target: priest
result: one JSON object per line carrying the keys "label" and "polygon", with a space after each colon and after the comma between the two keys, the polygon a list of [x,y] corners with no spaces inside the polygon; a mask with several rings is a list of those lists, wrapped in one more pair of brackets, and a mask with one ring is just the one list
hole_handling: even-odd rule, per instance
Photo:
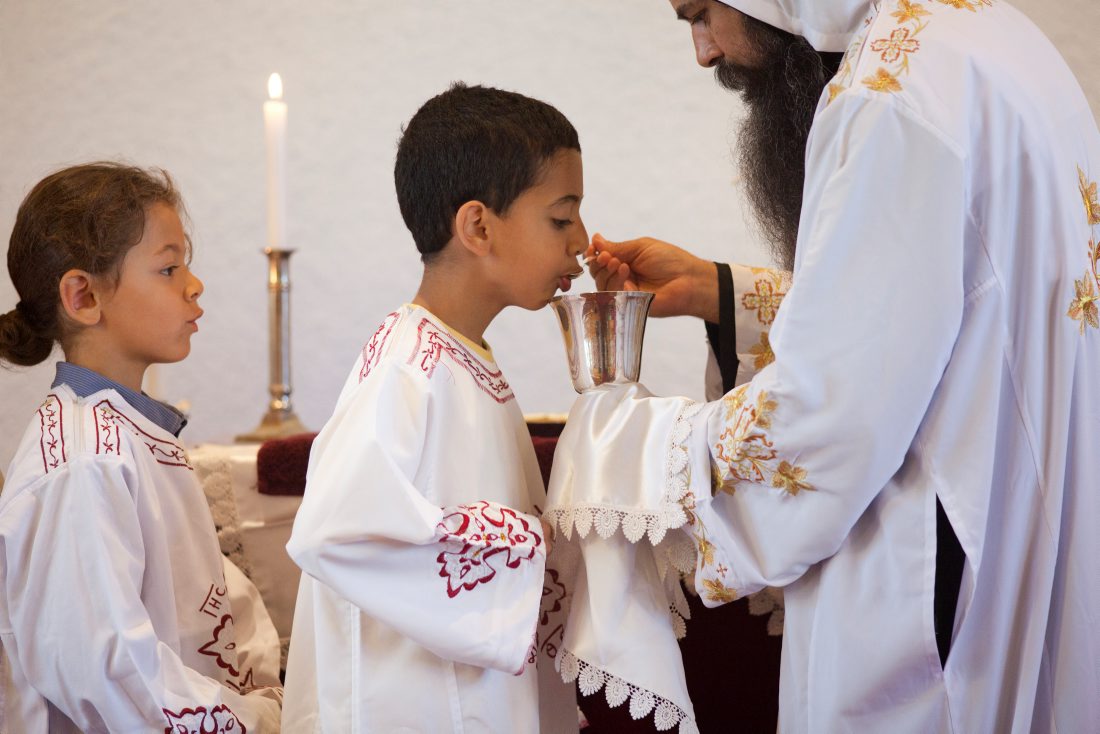
{"label": "priest", "polygon": [[[689,23],[699,62],[758,108],[781,103],[799,83],[798,55],[842,53],[807,118],[803,170],[793,191],[774,181],[749,179],[750,196],[794,271],[770,326],[762,370],[712,403],[651,396],[641,385],[596,388],[577,399],[559,445],[548,510],[585,557],[562,661],[567,673],[581,676],[581,687],[662,715],[658,725],[691,729],[694,713],[676,674],[677,654],[661,635],[679,625],[666,611],[679,600],[667,577],[680,555],[669,543],[687,537],[695,557],[691,583],[709,606],[723,604],[769,586],[783,587],[787,603],[778,717],[783,732],[890,731],[1093,731],[1100,720],[1100,580],[1094,567],[1100,554],[1100,201],[1100,135],[1082,90],[1051,43],[1004,0],[671,0],[677,16]],[[615,243],[596,239],[595,277],[603,287],[653,290],[657,314],[693,314],[721,324],[735,318],[714,266],[654,239]],[[942,584],[949,547],[958,547],[956,582]],[[612,645],[602,611],[615,607],[619,637]]]}

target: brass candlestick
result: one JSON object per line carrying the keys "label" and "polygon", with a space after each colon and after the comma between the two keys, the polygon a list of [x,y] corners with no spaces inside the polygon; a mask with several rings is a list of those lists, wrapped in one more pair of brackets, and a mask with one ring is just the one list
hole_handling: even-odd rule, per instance
{"label": "brass candlestick", "polygon": [[253,443],[308,432],[294,413],[291,405],[290,332],[290,292],[289,259],[294,250],[267,247],[263,252],[268,258],[268,296],[270,401],[266,412],[257,427],[251,432],[237,436],[236,441],[242,443]]}

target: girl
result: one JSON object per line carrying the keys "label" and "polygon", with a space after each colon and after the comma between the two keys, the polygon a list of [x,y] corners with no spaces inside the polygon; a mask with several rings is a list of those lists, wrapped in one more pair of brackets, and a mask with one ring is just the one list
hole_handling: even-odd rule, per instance
{"label": "girl", "polygon": [[0,316],[0,361],[29,366],[47,360],[56,341],[65,353],[52,388],[32,418],[11,465],[0,503],[0,731],[29,733],[66,731],[277,732],[282,689],[254,687],[273,680],[269,672],[257,672],[238,648],[226,582],[243,578],[235,568],[224,568],[209,510],[178,435],[185,422],[180,413],[140,392],[144,372],[150,364],[176,362],[186,357],[202,311],[197,304],[204,285],[189,269],[190,243],[181,223],[182,202],[168,174],[107,162],[62,169],[40,182],[24,200],[17,215],[8,252],[9,272],[21,300],[13,311]]}

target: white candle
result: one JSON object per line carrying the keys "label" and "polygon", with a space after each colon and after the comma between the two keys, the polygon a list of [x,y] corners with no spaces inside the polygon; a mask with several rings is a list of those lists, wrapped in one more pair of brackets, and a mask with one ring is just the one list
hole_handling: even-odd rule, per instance
{"label": "white candle", "polygon": [[286,215],[286,141],[287,105],[282,99],[282,82],[278,73],[272,73],[268,81],[269,98],[263,105],[265,128],[267,167],[267,212],[268,246],[274,249],[285,248]]}

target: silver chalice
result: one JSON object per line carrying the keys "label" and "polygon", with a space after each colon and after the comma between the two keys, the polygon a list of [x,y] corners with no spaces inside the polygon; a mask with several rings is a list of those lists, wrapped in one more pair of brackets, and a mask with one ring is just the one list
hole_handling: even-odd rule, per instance
{"label": "silver chalice", "polygon": [[577,294],[564,294],[551,299],[550,304],[558,318],[566,350],[573,387],[579,394],[598,385],[637,382],[639,378],[646,321],[653,293],[641,291],[605,291]]}

